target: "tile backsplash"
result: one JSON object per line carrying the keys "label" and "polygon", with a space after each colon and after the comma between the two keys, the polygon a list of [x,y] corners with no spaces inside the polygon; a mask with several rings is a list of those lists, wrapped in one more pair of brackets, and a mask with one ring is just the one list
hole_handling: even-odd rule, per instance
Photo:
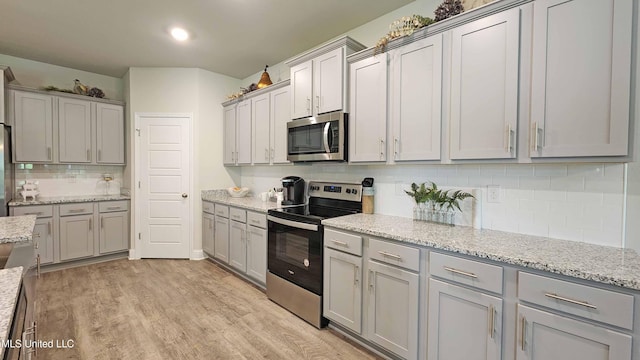
{"label": "tile backsplash", "polygon": [[[121,185],[123,182],[123,166],[61,165],[35,164],[16,164],[15,169],[16,189],[15,196],[20,197],[19,191],[22,184],[27,180],[34,181],[38,181],[38,188],[41,196],[58,196],[104,194],[119,194]],[[108,184],[102,179],[105,173],[113,175],[114,180]]]}
{"label": "tile backsplash", "polygon": [[[249,187],[256,193],[279,185],[279,178],[288,175],[298,175],[307,180],[326,180],[360,182],[365,176],[375,177],[375,213],[407,217],[412,217],[413,201],[402,191],[409,188],[411,183],[433,181],[440,187],[461,189],[467,191],[480,190],[482,228],[556,238],[619,247],[623,247],[625,164],[588,163],[584,164],[487,165],[416,165],[358,166],[338,164],[323,164],[284,166],[258,166],[242,168],[241,185]],[[471,198],[463,203],[463,215],[458,217],[457,224],[472,225]],[[487,196],[487,186],[498,186],[499,202],[489,202]]]}

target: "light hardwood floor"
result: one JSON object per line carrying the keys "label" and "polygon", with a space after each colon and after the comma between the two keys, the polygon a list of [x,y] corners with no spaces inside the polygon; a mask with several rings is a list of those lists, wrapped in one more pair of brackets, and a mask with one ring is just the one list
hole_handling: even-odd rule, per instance
{"label": "light hardwood floor", "polygon": [[42,274],[37,284],[38,339],[43,340],[75,340],[75,346],[70,349],[39,349],[39,359],[315,359],[379,359],[370,353],[345,341],[332,330],[318,330],[267,299],[263,292],[209,261],[165,260],[144,260],[130,261],[125,259]]}

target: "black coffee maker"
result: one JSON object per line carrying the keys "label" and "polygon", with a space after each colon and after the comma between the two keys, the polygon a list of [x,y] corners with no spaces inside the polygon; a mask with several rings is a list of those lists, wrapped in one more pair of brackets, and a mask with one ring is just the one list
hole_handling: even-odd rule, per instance
{"label": "black coffee maker", "polygon": [[282,179],[283,192],[284,198],[282,202],[283,205],[296,205],[305,203],[305,182],[302,178],[295,176],[287,176]]}

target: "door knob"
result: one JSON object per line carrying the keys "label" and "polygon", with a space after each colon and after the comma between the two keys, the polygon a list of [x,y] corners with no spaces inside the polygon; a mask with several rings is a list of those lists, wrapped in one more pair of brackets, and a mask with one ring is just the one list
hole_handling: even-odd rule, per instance
{"label": "door knob", "polygon": [[184,193],[182,194],[182,198],[187,198],[188,196],[188,194]]}

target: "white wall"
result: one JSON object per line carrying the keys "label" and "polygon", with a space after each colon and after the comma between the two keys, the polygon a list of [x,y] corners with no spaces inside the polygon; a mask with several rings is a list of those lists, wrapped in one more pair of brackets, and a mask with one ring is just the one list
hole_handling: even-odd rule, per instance
{"label": "white wall", "polygon": [[100,88],[105,93],[105,97],[111,99],[120,100],[124,100],[123,87],[123,79],[97,74],[75,69],[58,66],[26,59],[0,54],[0,64],[7,65],[11,68],[16,78],[12,84],[17,84],[29,87],[36,88],[52,85],[62,89],[73,89],[75,79],[79,79],[84,84],[88,86]]}

